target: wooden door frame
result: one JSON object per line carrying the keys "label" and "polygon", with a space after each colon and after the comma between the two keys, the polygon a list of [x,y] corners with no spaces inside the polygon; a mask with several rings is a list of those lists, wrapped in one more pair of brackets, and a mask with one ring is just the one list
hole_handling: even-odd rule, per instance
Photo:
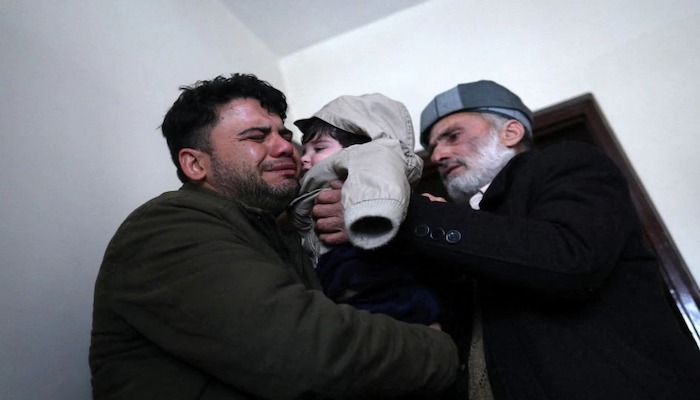
{"label": "wooden door frame", "polygon": [[[662,220],[626,156],[592,94],[588,93],[534,112],[533,129],[535,143],[555,141],[557,137],[568,131],[576,130],[583,133],[583,139],[597,145],[621,168],[628,182],[632,198],[641,220],[649,245],[657,255],[661,266],[661,273],[667,286],[669,301],[675,304],[679,318],[687,329],[687,333],[700,348],[700,291],[687,266]],[[421,150],[419,154],[424,160],[425,164],[422,183],[425,189],[444,196],[444,189],[438,188],[439,178],[436,167],[430,161],[426,152]]]}

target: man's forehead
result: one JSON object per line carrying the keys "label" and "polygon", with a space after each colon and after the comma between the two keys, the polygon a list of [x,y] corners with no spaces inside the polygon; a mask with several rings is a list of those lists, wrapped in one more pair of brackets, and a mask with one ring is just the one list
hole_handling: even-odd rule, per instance
{"label": "man's forehead", "polygon": [[432,139],[441,134],[465,127],[473,126],[476,124],[488,124],[488,122],[480,113],[467,111],[464,111],[451,114],[442,118],[435,123],[431,129],[429,138]]}
{"label": "man's forehead", "polygon": [[247,98],[238,98],[220,106],[217,111],[219,120],[230,119],[241,122],[252,123],[266,121],[268,125],[272,122],[275,125],[282,125],[283,121],[279,115],[263,107],[257,99]]}

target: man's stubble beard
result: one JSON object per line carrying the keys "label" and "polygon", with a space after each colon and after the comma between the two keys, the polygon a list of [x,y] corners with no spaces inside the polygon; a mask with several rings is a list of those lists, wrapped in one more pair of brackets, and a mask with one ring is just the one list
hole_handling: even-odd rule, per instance
{"label": "man's stubble beard", "polygon": [[444,179],[444,183],[450,198],[454,201],[458,203],[468,204],[470,198],[484,186],[492,181],[501,170],[516,153],[514,149],[508,147],[500,143],[498,132],[492,129],[489,133],[487,138],[487,142],[475,150],[476,155],[468,159],[464,157],[456,157],[451,161],[455,160],[466,167],[466,170],[457,176]]}
{"label": "man's stubble beard", "polygon": [[212,175],[212,186],[218,191],[228,197],[234,199],[252,207],[256,207],[267,211],[276,216],[280,214],[298,194],[300,186],[298,179],[290,179],[276,186],[271,186],[261,178],[261,172],[267,167],[265,162],[257,168],[241,163],[233,165],[224,162],[213,153],[211,157]]}

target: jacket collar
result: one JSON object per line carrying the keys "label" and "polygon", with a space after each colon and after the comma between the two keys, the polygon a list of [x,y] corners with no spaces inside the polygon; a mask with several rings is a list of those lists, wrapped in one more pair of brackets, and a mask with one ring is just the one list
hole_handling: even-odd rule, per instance
{"label": "jacket collar", "polygon": [[236,199],[231,198],[211,189],[205,188],[201,186],[193,184],[188,182],[183,184],[180,188],[180,190],[190,191],[195,192],[209,196],[215,197],[230,203],[239,207],[247,212],[255,214],[267,214],[273,217],[271,213],[262,209],[255,207],[250,206]]}
{"label": "jacket collar", "polygon": [[510,186],[520,168],[520,166],[526,164],[539,150],[534,148],[515,155],[503,168],[496,176],[485,193],[480,203],[480,208],[483,210],[489,210],[494,208],[496,204],[500,204],[503,200],[506,191]]}

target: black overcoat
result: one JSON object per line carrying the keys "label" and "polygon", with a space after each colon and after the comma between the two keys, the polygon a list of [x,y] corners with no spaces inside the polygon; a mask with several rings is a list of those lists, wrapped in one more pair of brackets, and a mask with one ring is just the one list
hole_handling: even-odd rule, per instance
{"label": "black overcoat", "polygon": [[491,385],[497,400],[530,399],[700,399],[700,358],[697,347],[682,331],[664,295],[657,261],[645,245],[641,228],[623,175],[611,160],[594,147],[579,142],[565,142],[540,151],[532,150],[517,155],[495,178],[483,198],[480,212],[459,204],[430,202],[418,195],[414,197],[396,243],[403,251],[429,257],[423,265],[433,271],[452,274],[453,278],[476,282],[483,315],[485,353]]}

